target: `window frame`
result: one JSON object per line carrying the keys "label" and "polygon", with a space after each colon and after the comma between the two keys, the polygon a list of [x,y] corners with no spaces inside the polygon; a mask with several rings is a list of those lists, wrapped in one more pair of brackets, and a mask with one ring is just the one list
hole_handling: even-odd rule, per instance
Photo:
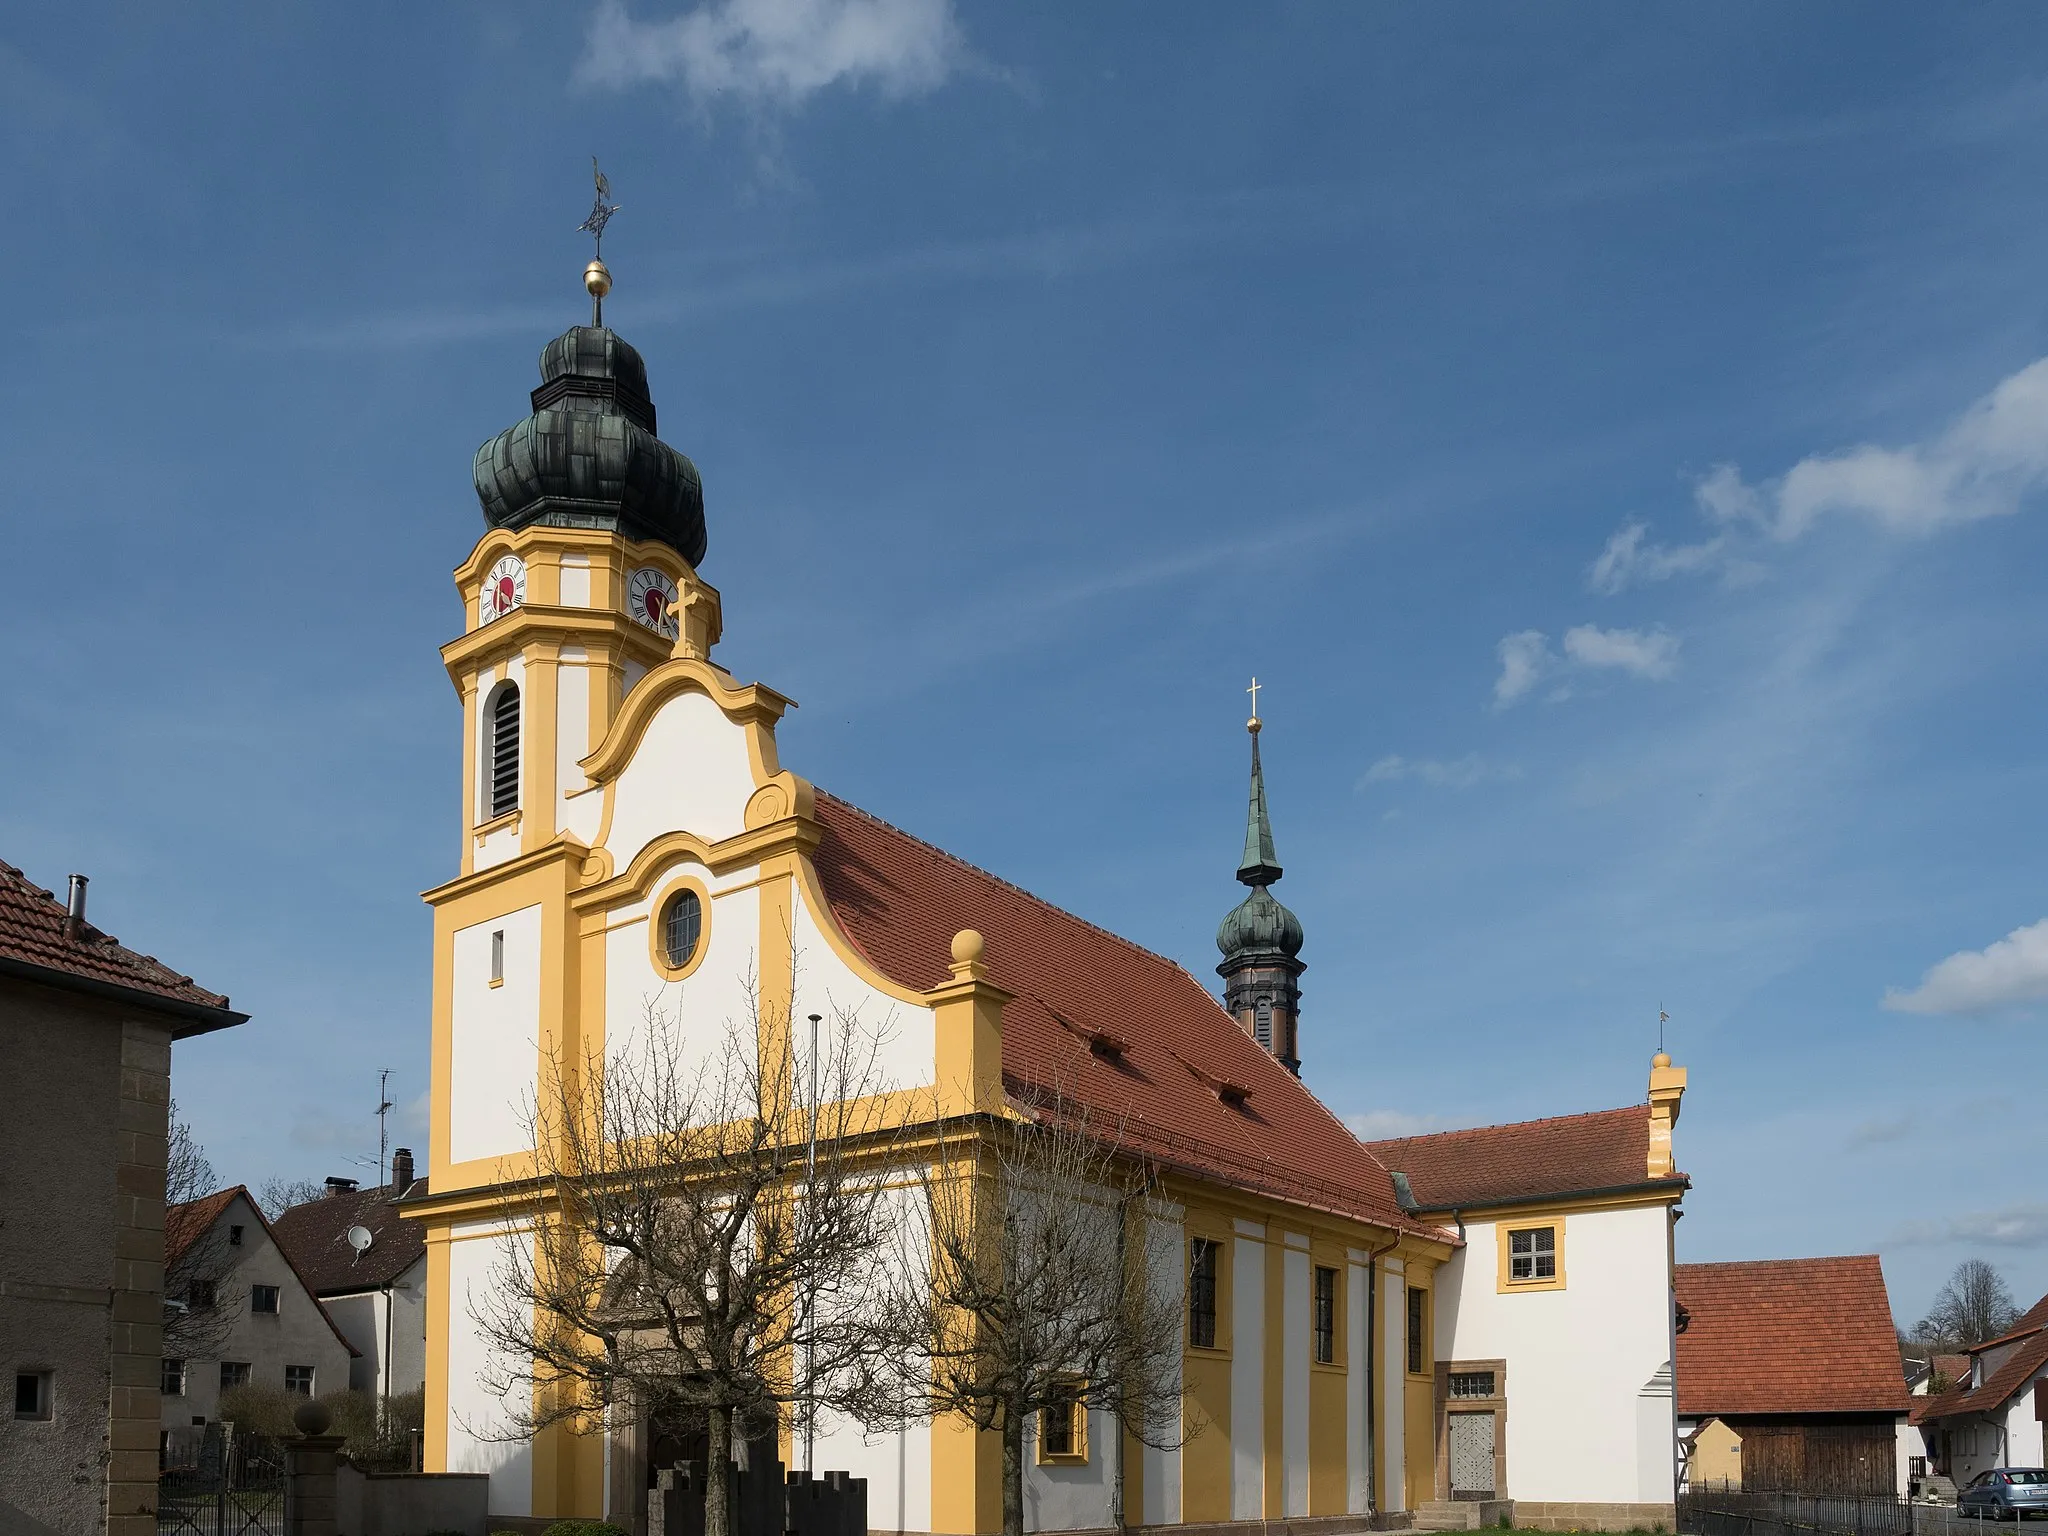
{"label": "window frame", "polygon": [[165,1356],[161,1360],[160,1383],[160,1396],[175,1397],[184,1397],[188,1395],[189,1385],[189,1365],[185,1358]]}
{"label": "window frame", "polygon": [[[251,1362],[222,1360],[219,1364],[220,1376],[218,1390],[224,1392],[248,1386],[252,1379]],[[230,1381],[229,1374],[232,1370],[235,1374],[234,1379]]]}
{"label": "window frame", "polygon": [[[670,982],[685,980],[703,964],[711,948],[713,905],[708,885],[694,875],[682,875],[663,886],[650,902],[646,924],[650,963],[657,975]],[[682,965],[670,964],[667,941],[668,918],[672,907],[686,893],[696,896],[698,923],[695,947]]]}
{"label": "window frame", "polygon": [[[282,1288],[276,1285],[251,1283],[249,1310],[252,1316],[281,1316]],[[270,1304],[266,1306],[260,1304],[266,1292]]]}
{"label": "window frame", "polygon": [[[1340,1269],[1334,1265],[1313,1264],[1311,1271],[1311,1358],[1314,1365],[1335,1366],[1340,1365],[1340,1322],[1343,1311],[1343,1284]],[[1326,1276],[1329,1282],[1326,1295],[1324,1284]]]}
{"label": "window frame", "polygon": [[1426,1288],[1404,1281],[1406,1291],[1404,1313],[1404,1364],[1410,1377],[1426,1377],[1431,1374],[1430,1325],[1430,1291]]}
{"label": "window frame", "polygon": [[1085,1398],[1087,1382],[1077,1377],[1068,1379],[1072,1394],[1066,1405],[1066,1416],[1068,1450],[1054,1450],[1049,1447],[1047,1431],[1048,1416],[1054,1409],[1040,1408],[1036,1416],[1036,1459],[1039,1465],[1085,1466],[1089,1460],[1088,1411]]}
{"label": "window frame", "polygon": [[[285,1393],[303,1395],[310,1398],[316,1395],[317,1372],[314,1366],[289,1364],[284,1367]],[[301,1388],[293,1385],[295,1373],[303,1373],[304,1386]]]}
{"label": "window frame", "polygon": [[[1188,1236],[1188,1323],[1184,1343],[1189,1350],[1220,1352],[1228,1347],[1221,1323],[1224,1313],[1223,1286],[1225,1239],[1190,1232]],[[1198,1307],[1197,1262],[1202,1256],[1212,1261],[1207,1284],[1207,1305],[1208,1338],[1205,1343],[1198,1337],[1197,1322],[1202,1315]]]}
{"label": "window frame", "polygon": [[[1498,1221],[1495,1231],[1498,1264],[1497,1293],[1562,1290],[1566,1288],[1566,1256],[1567,1222],[1563,1214]],[[1513,1239],[1517,1233],[1539,1233],[1546,1230],[1551,1232],[1553,1272],[1550,1276],[1535,1275],[1525,1278],[1516,1277],[1513,1267]],[[1532,1271],[1541,1256],[1532,1249],[1530,1256]]]}
{"label": "window frame", "polygon": [[[48,1423],[54,1419],[54,1372],[46,1369],[40,1370],[17,1370],[16,1398],[13,1421],[23,1423]],[[22,1405],[22,1386],[33,1381],[33,1402],[26,1411]]]}

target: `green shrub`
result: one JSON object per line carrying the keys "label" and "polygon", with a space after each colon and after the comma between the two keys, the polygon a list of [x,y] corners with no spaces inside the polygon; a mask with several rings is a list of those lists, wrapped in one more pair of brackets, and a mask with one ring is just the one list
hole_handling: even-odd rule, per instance
{"label": "green shrub", "polygon": [[556,1522],[545,1529],[541,1536],[631,1536],[624,1528],[604,1521],[573,1519]]}
{"label": "green shrub", "polygon": [[279,1388],[252,1384],[229,1388],[220,1393],[217,1415],[222,1421],[234,1424],[240,1433],[260,1435],[275,1439],[290,1439],[298,1435],[292,1415],[304,1398]]}

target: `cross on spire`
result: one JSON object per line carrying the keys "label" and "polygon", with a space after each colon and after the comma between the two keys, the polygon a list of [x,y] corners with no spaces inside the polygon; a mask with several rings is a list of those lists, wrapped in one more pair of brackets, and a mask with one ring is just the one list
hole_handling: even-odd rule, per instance
{"label": "cross on spire", "polygon": [[1256,730],[1259,724],[1258,707],[1258,694],[1262,686],[1254,675],[1247,691],[1250,695],[1252,703],[1250,728]]}

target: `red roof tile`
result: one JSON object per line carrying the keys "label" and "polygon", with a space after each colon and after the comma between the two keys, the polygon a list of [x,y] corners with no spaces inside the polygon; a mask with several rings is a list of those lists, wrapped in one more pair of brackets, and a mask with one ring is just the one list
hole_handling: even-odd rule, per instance
{"label": "red roof tile", "polygon": [[1961,1385],[1945,1393],[1915,1398],[1912,1420],[1915,1424],[1960,1414],[1987,1413],[1997,1409],[2021,1389],[2048,1361],[2048,1297],[2042,1298],[2006,1335],[1971,1348],[1972,1357],[2016,1339],[2016,1346],[1977,1389],[1967,1386],[1967,1372]]}
{"label": "red roof tile", "polygon": [[1636,1105],[1620,1109],[1371,1142],[1367,1146],[1385,1167],[1405,1175],[1419,1209],[1452,1210],[1593,1191],[1646,1186],[1667,1186],[1681,1192],[1688,1184],[1684,1174],[1654,1181],[1648,1178],[1648,1106]]}
{"label": "red roof tile", "polygon": [[1877,1255],[1682,1265],[1675,1267],[1676,1299],[1688,1310],[1689,1325],[1676,1344],[1677,1412],[1687,1416],[1907,1411],[1909,1406],[1887,1292]]}
{"label": "red roof tile", "polygon": [[[411,1266],[425,1252],[425,1226],[401,1215],[396,1202],[405,1195],[419,1198],[427,1194],[426,1180],[416,1180],[404,1192],[387,1185],[318,1197],[287,1209],[271,1224],[273,1237],[317,1296],[329,1296],[381,1288]],[[347,1240],[348,1231],[358,1225],[371,1233],[371,1246],[360,1254]]]}
{"label": "red roof tile", "polygon": [[[1179,966],[1032,896],[821,791],[815,813],[824,835],[814,859],[828,901],[847,936],[886,977],[922,991],[950,980],[950,941],[963,928],[983,933],[988,979],[1016,996],[1004,1011],[1003,1070],[1011,1095],[1026,1098],[1054,1089],[1095,1116],[1120,1123],[1127,1143],[1163,1163],[1382,1226],[1443,1234],[1402,1214],[1387,1170],[1296,1078],[1249,1038],[1201,985]],[[1227,1102],[1217,1083],[1245,1090],[1241,1103]]]}
{"label": "red roof tile", "polygon": [[[200,1027],[173,1030],[180,1037],[240,1022],[247,1016],[230,1010],[228,998],[205,990],[152,957],[128,949],[87,923],[75,939],[66,933],[66,908],[48,891],[37,887],[16,868],[0,862],[0,965],[23,969],[58,986],[71,977],[90,986],[109,986],[158,997],[174,1005],[175,1012],[195,1020]],[[217,1022],[207,1019],[207,1013],[217,1014]]]}

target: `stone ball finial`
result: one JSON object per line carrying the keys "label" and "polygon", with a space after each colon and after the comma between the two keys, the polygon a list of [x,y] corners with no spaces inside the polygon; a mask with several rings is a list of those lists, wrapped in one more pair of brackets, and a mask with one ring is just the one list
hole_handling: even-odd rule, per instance
{"label": "stone ball finial", "polygon": [[1673,1060],[1667,1052],[1661,1050],[1653,1056],[1651,1066],[1656,1069],[1670,1068]]}
{"label": "stone ball finial", "polygon": [[293,1423],[302,1436],[313,1437],[324,1435],[332,1424],[332,1415],[327,1406],[317,1399],[309,1398],[296,1408],[293,1414]]}
{"label": "stone ball finial", "polygon": [[951,955],[955,966],[961,968],[976,968],[982,960],[985,947],[983,936],[977,930],[965,929],[957,932],[951,943]]}

